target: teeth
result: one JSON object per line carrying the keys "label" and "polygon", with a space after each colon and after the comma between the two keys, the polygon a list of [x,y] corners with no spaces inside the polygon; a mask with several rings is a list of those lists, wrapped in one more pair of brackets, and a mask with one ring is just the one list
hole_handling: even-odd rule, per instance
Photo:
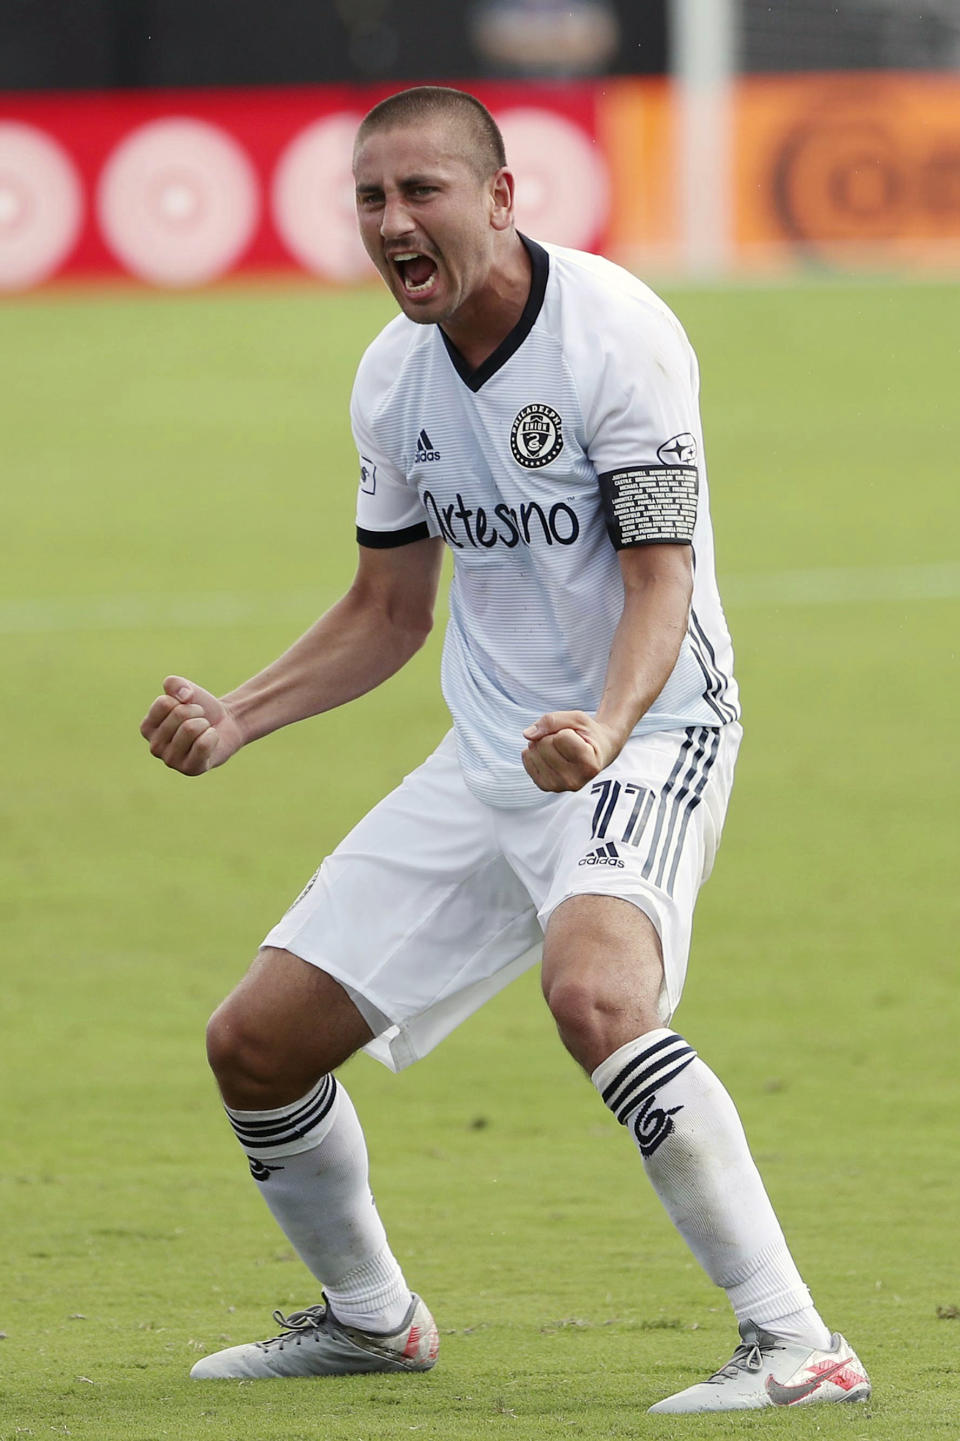
{"label": "teeth", "polygon": [[[437,271],[435,266],[430,275],[422,282],[418,284],[412,284],[405,273],[401,273],[401,280],[406,293],[412,295],[424,292],[433,288],[437,277]],[[399,266],[425,257],[423,252],[411,252],[392,253],[389,258],[393,264]]]}

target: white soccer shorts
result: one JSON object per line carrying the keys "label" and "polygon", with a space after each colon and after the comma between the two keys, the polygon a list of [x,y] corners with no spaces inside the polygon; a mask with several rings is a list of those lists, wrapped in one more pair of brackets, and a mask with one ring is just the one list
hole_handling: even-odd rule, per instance
{"label": "white soccer shorts", "polygon": [[660,937],[665,967],[659,1009],[666,1024],[679,1003],[685,977],[696,896],[713,865],[730,793],[742,728],[736,722],[720,727],[695,726],[631,738],[613,765],[579,792],[545,793],[526,809],[494,809],[477,800],[464,784],[451,731],[433,754],[360,822],[323,864],[263,945],[286,949],[330,974],[342,984],[376,1034],[367,1051],[395,1071],[423,1056],[489,998],[540,958],[544,930],[555,907],[574,894],[605,894],[633,902],[649,916]]}

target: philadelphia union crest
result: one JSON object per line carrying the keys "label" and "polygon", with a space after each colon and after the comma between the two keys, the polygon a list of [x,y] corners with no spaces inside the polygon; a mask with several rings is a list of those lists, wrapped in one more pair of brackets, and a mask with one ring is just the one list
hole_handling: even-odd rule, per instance
{"label": "philadelphia union crest", "polygon": [[560,454],[563,448],[562,421],[560,415],[546,404],[534,403],[523,408],[514,419],[511,431],[511,449],[516,462],[528,469],[540,468],[549,464]]}

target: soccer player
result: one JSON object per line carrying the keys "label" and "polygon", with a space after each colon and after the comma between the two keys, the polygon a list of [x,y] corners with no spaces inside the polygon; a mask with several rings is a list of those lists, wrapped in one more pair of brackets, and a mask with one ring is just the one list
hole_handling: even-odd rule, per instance
{"label": "soccer player", "polygon": [[430,630],[444,545],[455,557],[441,680],[454,727],[438,749],[344,839],[265,941],[250,971],[209,1022],[208,1051],[229,1118],[272,1215],[323,1289],[323,1301],[279,1320],[282,1334],[198,1360],[193,1377],[286,1377],[429,1369],[437,1359],[438,1331],[424,1302],[411,1292],[371,1199],[364,1134],[336,1068],[362,1047],[397,1069],[415,1060],[542,953],[542,988],[563,1042],[629,1135],[668,1214],[711,1279],[728,1293],[742,1341],[716,1375],[651,1407],[658,1412],[716,1411],[867,1398],[870,1382],[847,1342],[824,1325],[790,1255],[727,1091],[671,1022],[683,986],[695,899],[717,852],[741,734],[731,646],[716,586],[695,357],[677,319],[640,281],[605,260],[528,240],[514,228],[514,181],[495,122],[471,95],[424,86],[385,99],[360,124],[354,154],[357,211],[363,243],[402,311],[365,352],[354,387],[351,418],[360,459],[357,574],[347,594],[277,661],[221,699],[183,677],[169,677],[141,727],[153,754],[189,777],[223,764],[246,743],[371,690],[411,658]]}

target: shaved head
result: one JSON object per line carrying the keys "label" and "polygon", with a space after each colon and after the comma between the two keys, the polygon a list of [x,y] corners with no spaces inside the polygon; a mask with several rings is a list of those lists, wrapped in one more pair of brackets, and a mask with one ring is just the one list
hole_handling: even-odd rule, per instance
{"label": "shaved head", "polygon": [[361,144],[374,132],[414,125],[424,121],[447,120],[451,130],[458,130],[462,139],[462,154],[481,180],[485,180],[507,164],[502,135],[489,111],[473,95],[451,88],[436,86],[420,86],[400,92],[383,100],[366,115],[358,129],[354,150],[355,157]]}

